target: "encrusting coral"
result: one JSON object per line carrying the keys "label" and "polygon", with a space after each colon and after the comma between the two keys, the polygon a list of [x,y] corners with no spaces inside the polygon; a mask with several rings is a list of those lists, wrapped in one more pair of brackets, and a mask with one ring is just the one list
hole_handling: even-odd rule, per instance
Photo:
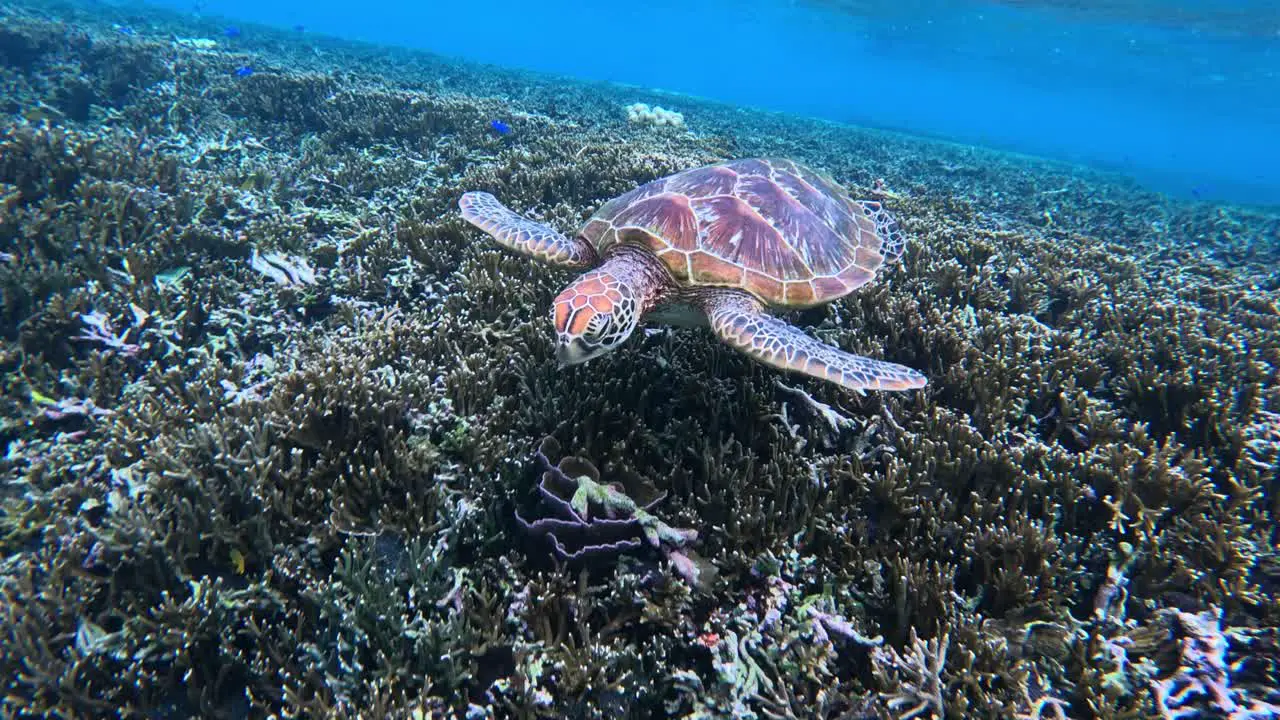
{"label": "encrusting coral", "polygon": [[[0,521],[1,712],[13,716],[267,717],[1171,717],[1257,712],[1278,704],[1276,513],[1280,512],[1280,282],[1280,216],[1266,210],[1177,203],[1078,168],[691,100],[688,131],[658,133],[620,118],[618,107],[655,95],[454,64],[423,55],[258,29],[202,50],[172,40],[222,36],[216,21],[108,6],[10,4],[0,9],[0,81],[7,115],[0,130],[0,360],[5,370]],[[840,302],[787,318],[825,342],[927,371],[926,391],[861,396],[755,365],[696,329],[646,328],[620,352],[568,370],[557,366],[545,311],[567,278],[497,251],[456,214],[459,194],[483,188],[562,231],[577,227],[600,203],[650,179],[729,157],[784,156],[822,168],[854,192],[889,206],[912,239],[901,269]],[[531,528],[567,506],[590,527],[607,507],[626,523],[626,551],[563,558]],[[545,484],[537,450],[565,470],[546,438],[572,455],[591,484]],[[696,585],[672,563],[676,551],[700,563]]]}

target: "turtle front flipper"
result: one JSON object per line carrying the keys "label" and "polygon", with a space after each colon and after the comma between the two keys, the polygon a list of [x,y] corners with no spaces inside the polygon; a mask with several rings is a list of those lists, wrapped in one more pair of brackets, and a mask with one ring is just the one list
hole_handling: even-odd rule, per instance
{"label": "turtle front flipper", "polygon": [[572,239],[543,224],[522,216],[504,206],[491,194],[484,192],[467,192],[460,198],[459,205],[464,219],[491,236],[503,246],[549,264],[578,269],[584,269],[595,265],[598,259],[595,249],[584,239]]}
{"label": "turtle front flipper", "polygon": [[850,354],[818,340],[780,319],[768,314],[757,301],[743,294],[732,292],[720,292],[706,299],[706,312],[712,329],[722,341],[753,358],[775,368],[803,373],[857,391],[868,389],[892,391],[910,390],[924,387],[928,381],[921,373],[905,366]]}

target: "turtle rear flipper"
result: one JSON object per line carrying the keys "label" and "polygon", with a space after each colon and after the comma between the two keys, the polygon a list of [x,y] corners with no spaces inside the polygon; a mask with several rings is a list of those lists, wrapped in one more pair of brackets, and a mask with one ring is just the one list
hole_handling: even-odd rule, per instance
{"label": "turtle rear flipper", "polygon": [[583,269],[595,265],[598,259],[595,249],[583,239],[572,239],[543,224],[517,214],[503,205],[491,194],[484,192],[467,192],[460,198],[459,205],[464,219],[491,236],[501,245],[549,264],[573,268]]}
{"label": "turtle rear flipper", "polygon": [[852,390],[872,390],[895,391],[923,388],[928,381],[922,374],[905,366],[850,354],[818,340],[780,319],[766,313],[755,299],[732,292],[722,292],[708,299],[706,310],[713,332],[725,343],[761,362],[779,369],[793,371],[835,383]]}

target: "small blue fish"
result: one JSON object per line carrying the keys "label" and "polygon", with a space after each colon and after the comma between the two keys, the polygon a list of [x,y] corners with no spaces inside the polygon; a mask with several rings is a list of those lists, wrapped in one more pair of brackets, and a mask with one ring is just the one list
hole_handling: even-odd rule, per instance
{"label": "small blue fish", "polygon": [[131,27],[127,25],[115,24],[112,27],[119,33],[125,36],[132,37],[136,35],[136,31]]}
{"label": "small blue fish", "polygon": [[489,122],[489,126],[497,133],[505,136],[511,132],[511,127],[501,120],[494,119]]}
{"label": "small blue fish", "polygon": [[234,73],[237,77],[244,78],[248,77],[254,74],[254,69],[249,66],[241,66],[234,71]]}
{"label": "small blue fish", "polygon": [[301,24],[297,24],[293,26],[294,31],[298,33],[303,33],[305,30],[305,26]]}
{"label": "small blue fish", "polygon": [[231,39],[238,38],[242,35],[241,30],[236,26],[227,26],[223,31],[224,36]]}

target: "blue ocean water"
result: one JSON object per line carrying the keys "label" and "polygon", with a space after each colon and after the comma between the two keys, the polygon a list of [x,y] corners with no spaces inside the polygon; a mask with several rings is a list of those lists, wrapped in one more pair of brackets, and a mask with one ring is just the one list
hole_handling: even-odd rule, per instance
{"label": "blue ocean water", "polygon": [[1085,163],[1121,172],[1152,188],[1180,197],[1264,204],[1280,204],[1280,5],[1269,0],[821,0],[665,0],[583,3],[578,0],[490,0],[484,3],[383,1],[355,4],[345,1],[166,0],[167,5],[225,17],[414,48],[499,65],[652,87],[745,105],[927,135]]}

